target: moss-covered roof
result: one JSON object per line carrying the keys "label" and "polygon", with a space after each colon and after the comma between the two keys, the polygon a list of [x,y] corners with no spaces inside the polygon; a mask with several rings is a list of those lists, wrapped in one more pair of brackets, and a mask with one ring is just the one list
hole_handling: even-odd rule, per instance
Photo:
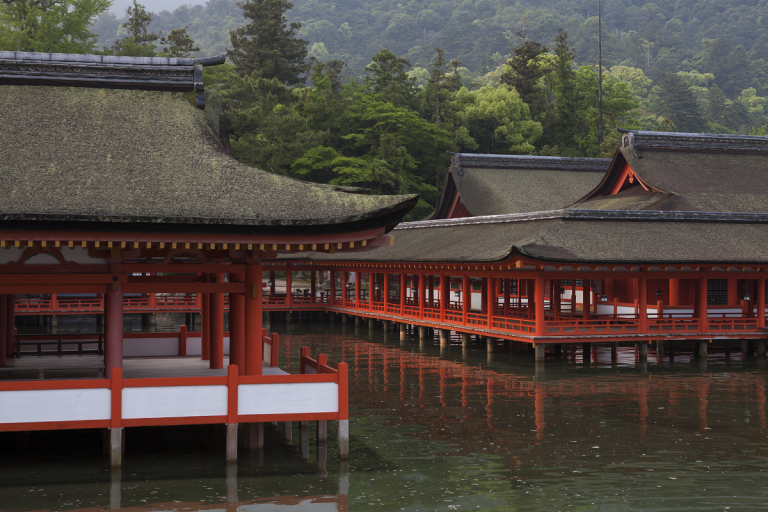
{"label": "moss-covered roof", "polygon": [[550,218],[543,214],[533,214],[530,219],[509,220],[488,218],[474,218],[466,224],[438,221],[429,226],[424,223],[403,223],[393,231],[395,245],[353,255],[308,254],[285,258],[310,258],[318,261],[413,262],[491,263],[504,260],[516,254],[538,259],[568,263],[621,263],[637,265],[659,263],[768,263],[768,252],[763,241],[768,237],[768,218],[762,219],[762,223],[746,222],[702,222],[667,220],[640,222],[633,220],[602,220],[593,215],[591,219],[569,217],[567,212],[548,212]]}
{"label": "moss-covered roof", "polygon": [[637,156],[628,148],[622,148],[621,152],[634,171],[645,183],[675,195],[659,205],[659,209],[681,211],[740,212],[768,212],[768,188],[765,183],[768,176],[768,153],[752,153],[649,151],[641,152],[642,157]]}
{"label": "moss-covered roof", "polygon": [[299,233],[347,232],[396,225],[416,203],[417,196],[375,196],[350,192],[336,187],[304,182],[255,169],[230,158],[218,141],[215,106],[209,104],[204,111],[196,108],[190,95],[182,93],[31,86],[0,85],[0,141],[0,216],[6,229],[10,221],[25,222],[27,227],[46,221],[50,230],[54,222],[88,222],[93,230],[95,225],[122,223],[149,225],[160,231],[182,227],[187,231],[290,234]]}

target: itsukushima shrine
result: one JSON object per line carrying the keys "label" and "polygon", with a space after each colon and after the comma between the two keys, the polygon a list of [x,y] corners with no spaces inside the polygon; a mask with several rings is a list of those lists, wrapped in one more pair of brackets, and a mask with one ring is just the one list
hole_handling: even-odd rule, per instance
{"label": "itsukushima shrine", "polygon": [[[6,365],[14,334],[14,294],[102,294],[104,310],[103,379],[91,379],[93,368],[78,368],[78,358],[58,358],[74,378],[41,381],[17,380],[0,382],[0,431],[88,428],[108,428],[112,465],[120,465],[124,427],[216,423],[227,425],[227,460],[236,460],[239,439],[252,449],[263,445],[263,422],[318,421],[318,439],[325,440],[326,420],[338,420],[340,457],[348,457],[347,368],[344,362],[331,369],[323,355],[312,358],[302,350],[300,375],[291,375],[277,367],[277,337],[262,330],[262,261],[298,251],[339,253],[390,244],[389,232],[415,204],[416,196],[369,196],[358,190],[302,182],[253,169],[230,158],[219,141],[217,105],[205,105],[201,66],[223,62],[223,58],[204,60],[0,52],[0,295],[0,364]],[[200,347],[209,364],[196,366],[171,358],[134,369],[135,379],[124,366],[123,299],[129,293],[192,293],[204,296],[207,328]],[[229,367],[224,369],[224,294],[230,298]],[[155,353],[151,344],[144,344],[147,356]]]}
{"label": "itsukushima shrine", "polygon": [[[420,338],[438,330],[442,346],[481,337],[491,350],[498,340],[534,348],[536,361],[558,356],[578,344],[597,344],[636,345],[638,358],[646,359],[648,345],[655,341],[657,356],[686,342],[703,358],[710,346],[727,350],[738,343],[743,355],[764,354],[768,216],[764,179],[768,166],[768,138],[724,135],[626,132],[613,160],[454,154],[440,203],[432,219],[399,224],[417,198],[366,196],[360,190],[305,183],[257,171],[233,161],[219,145],[216,105],[194,108],[203,102],[199,63],[181,59],[120,59],[107,57],[0,53],[0,105],[4,114],[0,152],[0,293],[2,358],[19,348],[21,357],[6,360],[9,370],[32,358],[14,333],[14,314],[104,313],[103,349],[106,378],[0,382],[0,429],[111,428],[113,460],[119,460],[120,429],[125,426],[200,423],[228,423],[228,459],[235,457],[237,424],[247,424],[245,444],[259,447],[261,422],[339,419],[342,454],[347,452],[345,365],[332,370],[322,356],[301,355],[302,375],[287,375],[275,365],[277,337],[262,331],[262,311],[321,311],[401,329],[418,327]],[[201,333],[122,333],[123,312],[200,311],[203,325]],[[37,336],[38,351],[65,355],[86,346],[100,350],[102,342],[79,335]],[[294,295],[291,280],[295,271],[310,273],[309,292]],[[137,368],[143,360],[128,359],[123,372],[123,355],[170,356],[151,368]],[[199,354],[211,369],[197,368],[185,354]],[[285,272],[285,294],[277,293],[277,272]],[[230,333],[224,333],[223,310],[230,309]],[[222,371],[225,352],[229,352],[229,373]],[[320,272],[329,286],[318,287]]]}

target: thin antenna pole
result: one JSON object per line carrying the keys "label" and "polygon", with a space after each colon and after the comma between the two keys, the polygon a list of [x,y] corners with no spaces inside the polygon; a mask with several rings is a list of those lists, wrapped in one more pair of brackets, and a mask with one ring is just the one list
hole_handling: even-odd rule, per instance
{"label": "thin antenna pole", "polygon": [[598,75],[599,79],[598,90],[598,128],[599,147],[598,149],[600,157],[601,155],[601,145],[603,141],[603,123],[602,100],[602,44],[601,21],[601,0],[598,0]]}

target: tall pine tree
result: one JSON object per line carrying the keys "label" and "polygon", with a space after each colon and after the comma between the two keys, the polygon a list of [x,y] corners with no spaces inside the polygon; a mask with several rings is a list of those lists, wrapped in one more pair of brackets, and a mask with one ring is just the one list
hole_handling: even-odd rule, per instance
{"label": "tall pine tree", "polygon": [[524,102],[529,105],[531,115],[535,120],[546,106],[547,98],[539,83],[542,77],[549,71],[540,62],[541,55],[548,53],[549,49],[536,41],[526,38],[525,32],[519,30],[517,35],[523,38],[521,44],[513,50],[514,57],[506,62],[507,70],[500,77],[501,83],[514,87]]}
{"label": "tall pine tree", "polygon": [[665,78],[659,84],[660,89],[659,94],[664,111],[663,115],[673,121],[679,130],[683,132],[700,132],[704,131],[704,124],[698,110],[698,106],[694,95],[690,88],[677,74],[667,73]]}
{"label": "tall pine tree", "polygon": [[230,31],[232,48],[227,51],[228,56],[234,63],[239,74],[250,74],[255,71],[263,78],[275,78],[285,85],[296,85],[303,80],[299,77],[305,69],[308,41],[296,38],[297,31],[301,29],[301,24],[294,22],[288,24],[285,13],[294,6],[289,0],[245,0],[236,4],[243,9],[243,14],[248,23]]}

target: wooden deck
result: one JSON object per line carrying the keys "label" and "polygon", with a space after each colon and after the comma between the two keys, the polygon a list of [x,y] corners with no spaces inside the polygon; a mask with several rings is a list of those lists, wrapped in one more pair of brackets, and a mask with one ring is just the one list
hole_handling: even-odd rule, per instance
{"label": "wooden deck", "polygon": [[[39,380],[41,368],[45,380],[88,379],[103,378],[104,358],[98,355],[47,355],[45,356],[23,356],[19,358],[9,358],[7,366],[0,367],[0,381],[15,380]],[[227,376],[228,357],[224,357],[224,369],[210,369],[208,361],[203,361],[197,356],[177,356],[175,357],[133,357],[124,359],[123,376],[128,379],[133,378],[182,377]],[[288,375],[286,371],[268,366],[264,362],[263,375]]]}

